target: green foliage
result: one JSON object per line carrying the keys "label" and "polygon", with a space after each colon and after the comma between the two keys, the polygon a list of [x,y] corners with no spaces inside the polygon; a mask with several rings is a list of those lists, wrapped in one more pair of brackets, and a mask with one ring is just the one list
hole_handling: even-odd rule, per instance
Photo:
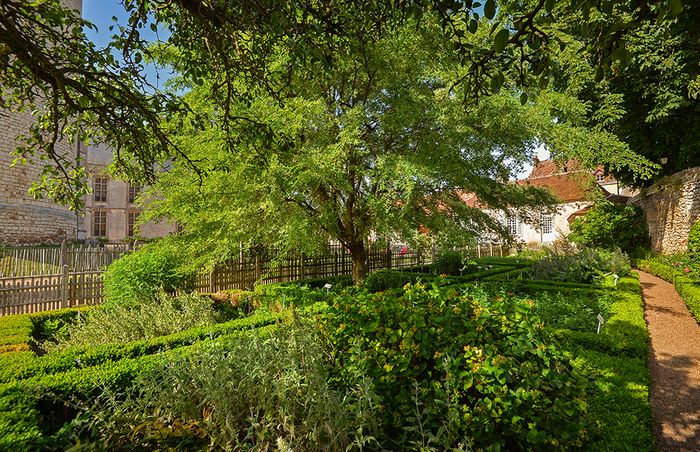
{"label": "green foliage", "polygon": [[225,450],[283,448],[294,450],[343,450],[355,440],[363,441],[362,432],[372,417],[373,399],[367,387],[354,388],[345,393],[334,390],[328,382],[329,363],[315,327],[310,324],[293,322],[266,337],[250,336],[249,340],[232,342],[225,348],[217,345],[201,348],[197,354],[166,362],[139,376],[129,397],[125,400],[117,392],[101,397],[102,404],[91,408],[91,414],[101,421],[97,426],[101,443],[110,447],[145,448],[172,446],[193,448],[212,447]]}
{"label": "green foliage", "polygon": [[553,328],[561,328],[579,331],[596,332],[597,322],[596,317],[598,313],[607,318],[615,298],[609,291],[582,291],[568,290],[563,293],[559,291],[543,291],[533,294],[532,299],[534,303],[533,312],[544,321],[546,327]]}
{"label": "green foliage", "polygon": [[214,324],[221,320],[213,308],[211,300],[195,295],[183,295],[174,297],[161,292],[155,298],[145,299],[137,306],[117,304],[101,309],[95,309],[81,317],[80,321],[67,327],[65,331],[65,336],[52,338],[57,341],[44,343],[48,350],[62,350],[73,347],[133,341],[167,335],[193,327]]}
{"label": "green foliage", "polygon": [[154,244],[122,257],[110,265],[104,275],[104,294],[108,305],[122,304],[132,306],[154,298],[160,289],[170,293],[179,290],[188,291],[192,289],[194,281],[193,276],[190,272],[183,270],[184,264],[184,258],[178,255],[169,247]]}
{"label": "green foliage", "polygon": [[689,253],[696,254],[700,254],[700,220],[694,223],[689,232],[688,239],[688,249]]}
{"label": "green foliage", "polygon": [[648,246],[649,238],[643,211],[637,206],[632,204],[620,205],[604,202],[598,202],[588,210],[584,216],[575,219],[570,226],[571,233],[568,237],[571,241],[581,246],[613,249],[618,248],[628,253],[634,251],[639,247]]}
{"label": "green foliage", "polygon": [[428,276],[415,273],[407,273],[399,271],[386,269],[381,269],[371,273],[363,280],[362,287],[366,290],[371,293],[400,288],[409,283],[415,282],[423,277],[424,278]]}
{"label": "green foliage", "polygon": [[627,256],[618,249],[610,251],[586,248],[578,252],[567,254],[557,254],[551,253],[548,257],[535,262],[532,267],[532,277],[537,280],[548,280],[589,284],[601,280],[606,273],[612,273],[622,276],[628,274],[631,269]]}
{"label": "green foliage", "polygon": [[43,375],[99,365],[112,361],[135,358],[193,344],[204,339],[212,339],[230,334],[236,331],[258,328],[273,324],[281,319],[281,313],[258,312],[251,316],[214,325],[200,326],[169,335],[122,343],[77,346],[66,350],[54,352],[38,357],[32,353],[29,357],[13,355],[11,359],[5,359],[0,370],[0,383],[30,378],[39,375]]}
{"label": "green foliage", "polygon": [[580,385],[561,356],[543,342],[537,319],[530,316],[530,306],[510,297],[490,300],[480,291],[464,292],[434,283],[431,288],[418,285],[407,287],[403,293],[357,294],[352,300],[340,300],[324,319],[323,330],[334,350],[334,377],[348,388],[357,384],[357,374],[371,378],[378,401],[378,412],[383,434],[377,438],[383,448],[398,449],[428,447],[443,449],[455,447],[518,449],[545,447],[570,447],[581,444],[585,437],[585,427],[582,423],[584,408]]}
{"label": "green foliage", "polygon": [[438,274],[442,274],[454,276],[462,275],[464,265],[461,253],[453,251],[448,251],[439,254],[433,264],[433,271]]}

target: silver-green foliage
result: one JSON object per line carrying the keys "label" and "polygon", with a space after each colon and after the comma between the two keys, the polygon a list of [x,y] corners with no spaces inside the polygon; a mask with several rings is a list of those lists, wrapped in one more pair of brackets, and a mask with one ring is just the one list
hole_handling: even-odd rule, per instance
{"label": "silver-green foliage", "polygon": [[97,422],[101,443],[110,447],[159,447],[176,444],[227,450],[266,450],[270,448],[285,450],[339,450],[373,441],[367,434],[372,425],[374,406],[369,383],[341,394],[330,387],[328,378],[329,360],[315,327],[296,321],[268,336],[249,335],[246,339],[223,345],[216,343],[197,354],[164,365],[139,377],[131,393],[126,398],[107,393],[98,405],[91,410]]}
{"label": "silver-green foliage", "polygon": [[192,327],[213,324],[220,320],[211,300],[193,294],[174,297],[161,292],[154,298],[145,300],[137,306],[115,305],[101,309],[95,309],[82,316],[79,321],[66,327],[64,336],[56,338],[57,342],[47,342],[44,347],[51,351],[65,349],[76,346],[90,346],[111,343],[122,343],[172,334]]}

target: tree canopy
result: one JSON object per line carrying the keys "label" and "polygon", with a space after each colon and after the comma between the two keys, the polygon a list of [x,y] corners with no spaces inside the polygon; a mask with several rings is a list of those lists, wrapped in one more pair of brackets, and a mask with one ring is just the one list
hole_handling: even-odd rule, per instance
{"label": "tree canopy", "polygon": [[[450,43],[444,40],[437,16],[423,17],[421,27],[411,20],[373,41],[355,41],[336,56],[330,68],[322,60],[308,66],[306,72],[287,72],[291,56],[283,43],[269,60],[270,85],[262,87],[242,76],[232,81],[234,91],[248,93],[232,102],[222,101],[227,94],[216,75],[185,96],[192,113],[168,123],[174,144],[185,151],[188,160],[174,161],[152,190],[150,218],[166,217],[184,226],[183,243],[193,243],[198,251],[223,259],[238,251],[239,242],[272,244],[299,250],[335,239],[352,253],[354,281],[359,281],[366,273],[368,239],[372,234],[386,239],[419,240],[420,230],[426,228],[436,234],[472,237],[486,231],[507,235],[499,220],[464,202],[465,194],[475,194],[481,203],[507,214],[518,208],[524,216],[536,218],[556,200],[548,192],[507,182],[522,164],[532,158],[532,149],[538,140],[582,158],[607,155],[608,161],[644,172],[647,166],[610,134],[577,126],[582,106],[573,98],[545,92],[539,93],[536,102],[522,102],[522,93],[515,90],[509,71],[499,92],[467,106],[453,85],[468,73]],[[473,42],[489,39],[487,31],[474,33]],[[195,172],[189,162],[197,162]]]}
{"label": "tree canopy", "polygon": [[[118,27],[108,48],[99,50],[86,38],[82,28],[92,26],[54,0],[35,1],[7,0],[0,3],[0,79],[2,107],[36,110],[39,120],[17,152],[18,158],[36,162],[45,161],[46,172],[36,192],[79,207],[83,196],[84,175],[78,163],[56,153],[53,145],[60,136],[109,144],[115,150],[115,168],[128,177],[151,180],[157,172],[155,163],[164,156],[187,160],[186,154],[167,135],[161,123],[176,114],[187,114],[190,109],[181,96],[156,90],[143,75],[143,62],[152,56],[152,44],[141,37],[143,27],[166,27],[171,33],[166,45],[176,49],[180,58],[177,67],[187,88],[213,82],[224,112],[229,111],[233,103],[254,95],[236,83],[241,78],[268,91],[278,102],[282,100],[279,68],[271,69],[271,62],[282,45],[291,58],[284,62],[287,77],[308,71],[310,67],[321,73],[332,69],[348,48],[358,42],[374,42],[410,20],[419,28],[423,17],[438,17],[441,40],[450,45],[465,71],[452,87],[466,104],[500,90],[507,78],[504,73],[511,70],[519,74],[513,81],[524,89],[546,85],[556,72],[551,52],[567,43],[551,31],[557,7],[582,15],[581,29],[598,29],[588,40],[588,53],[600,68],[607,68],[619,43],[619,34],[649,21],[665,20],[679,12],[679,0],[631,1],[625,4],[626,21],[608,24],[598,21],[596,14],[617,14],[615,0],[557,1],[553,0],[413,1],[373,0],[350,2],[338,0],[195,2],[188,0],[123,0],[129,23]],[[226,114],[220,119],[225,130],[240,118]],[[485,28],[489,39],[474,41],[469,36]]]}

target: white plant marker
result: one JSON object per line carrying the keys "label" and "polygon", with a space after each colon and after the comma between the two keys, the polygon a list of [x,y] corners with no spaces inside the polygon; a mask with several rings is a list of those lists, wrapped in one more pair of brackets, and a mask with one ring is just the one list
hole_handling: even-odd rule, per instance
{"label": "white plant marker", "polygon": [[330,283],[327,283],[323,286],[326,290],[328,295],[330,288],[331,290],[332,286]]}
{"label": "white plant marker", "polygon": [[617,285],[619,279],[619,275],[615,274],[613,274],[614,280],[614,286],[618,286]]}
{"label": "white plant marker", "polygon": [[597,333],[598,335],[600,332],[601,327],[605,322],[605,321],[604,317],[600,314],[598,314],[597,317],[598,322]]}

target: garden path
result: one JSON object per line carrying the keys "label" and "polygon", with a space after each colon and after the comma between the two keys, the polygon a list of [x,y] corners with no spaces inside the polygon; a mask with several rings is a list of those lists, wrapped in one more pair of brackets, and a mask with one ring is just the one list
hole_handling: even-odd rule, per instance
{"label": "garden path", "polygon": [[654,433],[660,451],[700,451],[700,327],[673,286],[664,280],[643,272],[639,272],[645,306],[645,315],[651,339],[649,364],[652,381],[650,399],[654,422]]}

